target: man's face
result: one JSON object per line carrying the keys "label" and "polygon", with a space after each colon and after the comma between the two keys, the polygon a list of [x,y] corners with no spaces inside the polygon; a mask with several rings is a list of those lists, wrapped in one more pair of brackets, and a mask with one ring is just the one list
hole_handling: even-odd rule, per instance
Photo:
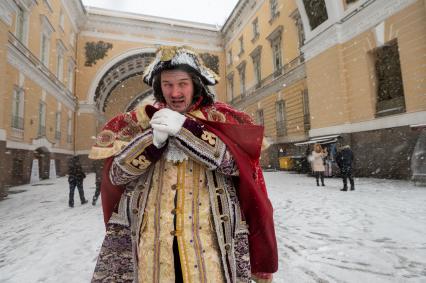
{"label": "man's face", "polygon": [[194,88],[193,83],[191,77],[187,72],[179,70],[169,70],[161,72],[161,88],[168,108],[169,108],[180,113],[185,113],[191,105],[194,93]]}

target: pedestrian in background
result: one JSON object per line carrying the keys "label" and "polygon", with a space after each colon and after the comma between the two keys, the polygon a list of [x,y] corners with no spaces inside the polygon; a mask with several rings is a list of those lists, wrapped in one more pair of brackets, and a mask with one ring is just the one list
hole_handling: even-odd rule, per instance
{"label": "pedestrian in background", "polygon": [[348,191],[347,180],[348,178],[350,182],[350,190],[355,190],[352,168],[353,158],[354,158],[352,150],[351,150],[349,145],[345,145],[339,149],[336,156],[336,160],[337,164],[340,169],[341,174],[343,182],[343,187],[340,191]]}
{"label": "pedestrian in background", "polygon": [[99,197],[100,193],[101,181],[102,177],[103,165],[103,160],[96,160],[92,163],[94,164],[94,169],[96,176],[95,184],[96,186],[95,192],[92,199],[92,204],[93,206],[97,204],[96,203]]}
{"label": "pedestrian in background", "polygon": [[76,186],[77,188],[79,193],[80,199],[82,205],[88,202],[85,198],[84,195],[83,184],[83,180],[86,176],[83,170],[78,156],[75,156],[70,159],[69,164],[68,171],[69,193],[69,207],[74,207],[74,193]]}
{"label": "pedestrian in background", "polygon": [[319,181],[320,178],[321,180],[321,185],[325,187],[324,180],[324,173],[325,169],[324,162],[324,158],[328,155],[327,150],[327,148],[323,149],[320,144],[316,144],[314,145],[314,149],[312,152],[310,157],[311,165],[313,171],[316,179],[317,186],[320,186]]}

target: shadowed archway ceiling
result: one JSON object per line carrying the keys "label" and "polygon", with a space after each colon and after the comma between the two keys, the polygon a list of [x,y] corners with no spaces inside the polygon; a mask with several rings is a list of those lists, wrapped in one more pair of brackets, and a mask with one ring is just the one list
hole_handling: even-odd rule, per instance
{"label": "shadowed archway ceiling", "polygon": [[108,98],[114,89],[124,81],[129,78],[137,75],[141,75],[144,70],[155,57],[155,53],[142,53],[140,54],[132,55],[120,61],[110,68],[104,75],[100,81],[96,89],[95,95],[96,107],[104,112],[108,101]]}

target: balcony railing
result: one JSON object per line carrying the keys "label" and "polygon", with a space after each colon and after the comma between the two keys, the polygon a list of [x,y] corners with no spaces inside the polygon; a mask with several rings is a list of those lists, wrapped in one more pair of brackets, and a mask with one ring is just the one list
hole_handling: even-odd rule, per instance
{"label": "balcony railing", "polygon": [[15,47],[17,51],[18,51],[29,60],[32,65],[38,69],[52,81],[60,88],[63,89],[72,99],[72,94],[69,90],[56,76],[56,75],[51,72],[48,67],[47,67],[26,47],[18,38],[17,39],[13,33],[9,32],[9,35],[8,40],[11,45]]}
{"label": "balcony railing", "polygon": [[12,119],[11,124],[12,128],[17,129],[23,130],[24,128],[24,118],[22,117],[16,116],[12,116]]}
{"label": "balcony railing", "polygon": [[280,68],[280,69],[274,71],[273,73],[266,77],[258,83],[253,86],[245,91],[243,94],[232,99],[231,104],[234,104],[239,102],[245,97],[247,97],[254,93],[260,88],[264,87],[272,83],[279,78],[285,75],[291,71],[293,70],[304,62],[304,56],[300,55]]}

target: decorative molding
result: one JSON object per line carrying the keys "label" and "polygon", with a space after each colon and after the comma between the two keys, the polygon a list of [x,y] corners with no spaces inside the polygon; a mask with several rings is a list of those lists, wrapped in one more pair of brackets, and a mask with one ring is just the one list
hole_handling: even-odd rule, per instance
{"label": "decorative molding", "polygon": [[63,7],[67,15],[70,22],[73,30],[73,32],[77,33],[85,23],[87,18],[87,14],[85,9],[81,1],[82,0],[61,0],[62,7]]}
{"label": "decorative molding", "polygon": [[91,150],[79,150],[74,153],[77,155],[89,155],[90,151]]}
{"label": "decorative molding", "polygon": [[100,67],[96,74],[94,79],[93,79],[86,97],[87,97],[86,101],[82,101],[81,104],[87,104],[94,105],[95,103],[94,99],[97,87],[103,77],[109,70],[112,67],[117,63],[124,59],[133,55],[144,53],[155,53],[156,49],[157,48],[152,47],[148,48],[139,48],[127,50],[113,58]]}
{"label": "decorative molding", "polygon": [[[106,31],[109,37],[114,36],[119,40],[125,40],[129,39],[133,42],[142,42],[139,39],[143,37],[151,41],[151,44],[158,44],[168,38],[182,38],[182,45],[187,44],[191,44],[191,42],[198,42],[198,45],[211,46],[206,50],[222,47],[222,39],[220,34],[215,26],[206,24],[200,24],[184,21],[167,19],[155,17],[126,13],[103,10],[96,10],[94,14],[90,8],[88,20],[83,28],[84,32],[91,32],[99,35]],[[176,40],[173,44],[176,45]]]}
{"label": "decorative molding", "polygon": [[283,26],[281,25],[279,25],[265,38],[272,43],[274,41],[280,38],[282,38]]}
{"label": "decorative molding", "polygon": [[378,118],[367,121],[353,123],[349,123],[328,127],[313,129],[309,130],[309,136],[314,137],[327,135],[349,133],[360,132],[383,129],[390,128],[420,124],[426,122],[426,111],[418,111],[420,112],[407,113],[384,117],[382,118]]}
{"label": "decorative molding", "polygon": [[[416,2],[416,0],[367,0],[349,14],[345,13],[335,22],[319,33],[306,35],[305,45],[302,47],[302,51],[305,55],[305,59],[309,60],[334,45],[346,42],[358,35],[376,26],[401,10]],[[301,14],[304,27],[308,24],[302,13]]]}
{"label": "decorative molding", "polygon": [[10,64],[25,75],[25,77],[30,78],[33,82],[37,84],[44,90],[45,90],[59,101],[60,101],[70,109],[75,109],[76,104],[73,97],[67,93],[66,88],[62,88],[53,82],[38,68],[31,63],[28,58],[13,46],[10,44],[8,44],[8,48],[7,59]]}
{"label": "decorative molding", "polygon": [[262,45],[259,45],[249,54],[252,59],[253,59],[261,55],[262,47]]}
{"label": "decorative molding", "polygon": [[102,41],[98,41],[96,42],[86,42],[85,47],[85,55],[86,59],[85,64],[86,67],[90,67],[96,64],[96,61],[102,59],[106,56],[109,49],[112,49],[113,46],[112,43]]}
{"label": "decorative molding", "polygon": [[11,149],[20,149],[24,150],[33,151],[40,147],[45,147],[49,152],[54,153],[58,153],[65,154],[74,155],[74,151],[60,148],[56,148],[51,145],[53,144],[46,140],[47,141],[41,141],[41,139],[35,141],[33,139],[33,144],[24,143],[15,141],[7,140],[6,143],[6,148]]}
{"label": "decorative molding", "polygon": [[160,29],[162,27],[173,26],[177,29],[186,28],[202,33],[198,30],[203,30],[212,32],[216,33],[219,31],[216,25],[209,24],[175,19],[153,16],[136,13],[126,12],[106,9],[91,7],[86,7],[89,15],[89,22],[94,23],[100,19],[108,20],[112,23],[117,24],[131,25],[135,25],[143,27],[147,24],[153,24],[159,27],[156,27]]}
{"label": "decorative molding", "polygon": [[96,108],[95,104],[89,104],[84,102],[79,104],[77,112],[79,114],[86,113],[91,114],[98,113],[98,109]]}
{"label": "decorative molding", "polygon": [[40,18],[42,29],[45,32],[47,32],[47,34],[50,38],[50,36],[55,30],[54,28],[47,17],[44,15],[40,15]]}
{"label": "decorative molding", "polygon": [[0,1],[0,20],[4,22],[7,26],[11,26],[13,17],[12,15],[15,11],[16,7],[16,4],[11,0],[4,0]]}
{"label": "decorative molding", "polygon": [[[99,39],[117,41],[132,42],[139,43],[150,46],[173,46],[178,43],[175,41],[170,41],[159,38],[158,39],[158,35],[153,38],[145,38],[142,36],[134,36],[122,33],[119,34],[95,31],[89,31],[85,30],[80,33],[80,36],[95,37]],[[204,50],[214,52],[223,52],[223,48],[221,45],[221,40],[219,36],[210,40],[206,39],[206,43],[201,43],[195,39],[190,37],[185,37],[185,35],[182,35],[183,40],[181,44],[184,45],[190,45],[193,49]],[[195,43],[191,42],[191,40],[194,40]],[[176,34],[173,35],[176,36]]]}

